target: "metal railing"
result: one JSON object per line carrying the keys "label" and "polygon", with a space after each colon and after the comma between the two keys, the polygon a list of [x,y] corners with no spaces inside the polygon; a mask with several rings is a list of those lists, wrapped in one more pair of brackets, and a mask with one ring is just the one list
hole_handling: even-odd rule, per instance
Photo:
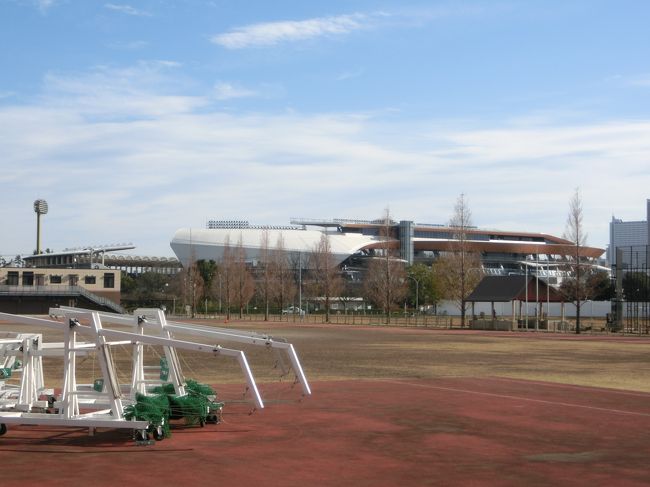
{"label": "metal railing", "polygon": [[39,297],[54,296],[67,296],[76,297],[81,296],[94,303],[108,308],[119,313],[126,313],[127,311],[120,305],[109,299],[91,292],[80,286],[14,286],[0,285],[0,296],[35,296]]}

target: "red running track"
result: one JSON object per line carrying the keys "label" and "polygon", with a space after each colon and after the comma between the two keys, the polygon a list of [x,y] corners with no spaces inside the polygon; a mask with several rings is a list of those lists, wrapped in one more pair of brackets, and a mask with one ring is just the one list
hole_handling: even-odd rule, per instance
{"label": "red running track", "polygon": [[[103,430],[90,437],[81,429],[24,426],[12,427],[0,440],[0,487],[41,485],[54,486],[87,485],[94,487],[122,485],[263,486],[356,486],[494,485],[499,486],[569,485],[650,486],[650,394],[507,379],[448,378],[428,381],[396,380],[321,382],[313,384],[314,395],[298,402],[299,391],[284,384],[263,385],[263,395],[270,400],[265,410],[249,414],[247,404],[228,402],[222,425],[201,427],[174,427],[172,437],[152,446],[136,446],[125,431]],[[224,385],[218,389],[226,399],[235,397],[239,388]]]}

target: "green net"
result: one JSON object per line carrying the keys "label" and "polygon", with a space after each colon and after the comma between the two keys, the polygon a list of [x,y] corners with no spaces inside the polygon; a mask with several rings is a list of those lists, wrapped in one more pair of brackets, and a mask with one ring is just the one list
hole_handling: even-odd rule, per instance
{"label": "green net", "polygon": [[160,372],[159,376],[160,380],[165,381],[169,380],[169,367],[167,359],[165,357],[161,357],[163,358],[160,358]]}
{"label": "green net", "polygon": [[162,394],[171,395],[175,394],[175,390],[173,384],[169,383],[165,383],[167,384],[162,384],[161,386],[157,386],[151,389],[152,394]]}
{"label": "green net", "polygon": [[137,394],[135,404],[124,409],[129,409],[129,414],[135,414],[135,419],[148,421],[154,426],[163,425],[165,436],[169,436],[169,419],[184,419],[187,424],[204,424],[209,417],[215,417],[222,410],[224,403],[215,402],[216,393],[210,386],[188,379],[185,385],[186,394],[182,396],[176,395],[173,384],[168,383],[152,388],[148,396]]}
{"label": "green net", "polygon": [[102,392],[104,387],[104,379],[100,379],[102,378],[98,379],[95,379],[93,383],[93,390],[97,392]]}
{"label": "green net", "polygon": [[137,393],[135,403],[124,407],[124,417],[128,420],[148,421],[151,429],[161,427],[165,438],[171,435],[169,424],[169,402],[166,395],[157,394],[148,396],[143,394]]}
{"label": "green net", "polygon": [[172,418],[183,418],[187,424],[198,424],[205,421],[209,411],[208,408],[208,403],[202,398],[189,395],[183,396],[169,396],[170,412]]}
{"label": "green net", "polygon": [[188,379],[186,383],[186,390],[190,393],[195,395],[212,396],[216,396],[216,392],[209,386],[198,382],[191,379]]}

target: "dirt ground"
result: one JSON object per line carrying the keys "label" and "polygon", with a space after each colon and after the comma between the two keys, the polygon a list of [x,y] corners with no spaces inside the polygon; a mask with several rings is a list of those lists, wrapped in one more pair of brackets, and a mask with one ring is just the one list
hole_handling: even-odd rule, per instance
{"label": "dirt ground", "polygon": [[[307,375],[312,381],[391,378],[396,379],[431,379],[445,377],[499,377],[546,381],[567,384],[650,392],[650,338],[610,335],[583,335],[525,332],[487,332],[377,326],[365,326],[236,321],[197,320],[198,323],[234,329],[249,330],[284,338],[295,346]],[[209,383],[244,383],[241,371],[233,358],[217,358],[204,354],[180,352],[181,360],[186,377]],[[257,382],[273,382],[282,380],[276,356],[263,347],[255,347],[230,342],[220,342],[225,347],[244,350]],[[113,347],[113,355],[121,382],[129,382],[131,351],[128,346]],[[99,366],[93,355],[79,360],[78,380],[89,381],[99,376]],[[62,359],[45,359],[45,372],[49,384],[60,387],[62,376]],[[154,347],[147,347],[148,364],[156,364],[162,351]],[[62,340],[62,334],[42,329],[46,341]],[[18,330],[36,331],[29,327],[22,327]],[[0,325],[0,329],[17,329]]]}
{"label": "dirt ground", "polygon": [[[226,404],[223,424],[203,428],[174,425],[172,437],[149,447],[135,446],[124,431],[101,430],[92,438],[81,428],[16,426],[0,439],[0,462],[12,466],[10,478],[0,473],[0,486],[33,485],[44,482],[52,486],[92,483],[97,487],[126,483],[130,485],[160,485],[187,482],[241,487],[267,485],[290,486],[499,485],[649,485],[650,425],[650,338],[551,334],[528,332],[481,332],[341,325],[233,322],[226,325],[220,321],[213,325],[266,332],[294,343],[314,393],[306,398],[290,378],[280,378],[275,355],[264,348],[225,343],[221,345],[245,351],[267,407],[253,414],[240,369],[232,359],[183,352],[180,359],[186,376],[213,385]],[[130,349],[116,346],[113,352],[121,382],[129,381]],[[99,366],[91,355],[78,363],[81,381],[99,376]],[[60,359],[48,359],[45,364],[49,384],[60,380],[62,364]],[[161,351],[149,348],[148,362],[155,364]],[[60,333],[45,332],[47,340],[61,339]],[[0,331],[17,328],[0,325]]]}

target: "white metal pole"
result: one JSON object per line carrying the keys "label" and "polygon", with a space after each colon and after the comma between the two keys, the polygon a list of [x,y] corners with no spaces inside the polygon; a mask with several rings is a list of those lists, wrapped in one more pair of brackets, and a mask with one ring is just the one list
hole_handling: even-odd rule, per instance
{"label": "white metal pole", "polygon": [[525,326],[526,332],[528,329],[528,264],[526,259],[525,261],[525,295],[526,309]]}
{"label": "white metal pole", "polygon": [[539,332],[539,318],[540,320],[539,311],[539,254],[535,253],[536,261],[535,269],[536,281],[536,301],[535,306],[536,314],[535,330]]}
{"label": "white metal pole", "polygon": [[[301,256],[301,252],[299,252],[299,305],[299,310],[302,310],[302,269]],[[298,318],[302,321],[304,317],[302,312],[299,311],[299,315],[301,316]]]}
{"label": "white metal pole", "polygon": [[547,331],[549,330],[550,304],[550,263],[547,259],[547,290],[546,288],[547,294],[547,314],[546,312],[547,320]]}

